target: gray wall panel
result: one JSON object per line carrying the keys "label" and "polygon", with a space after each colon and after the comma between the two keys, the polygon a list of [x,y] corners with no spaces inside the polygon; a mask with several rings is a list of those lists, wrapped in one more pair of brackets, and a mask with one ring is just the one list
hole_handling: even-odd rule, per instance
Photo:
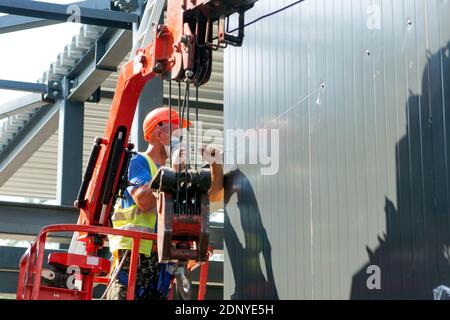
{"label": "gray wall panel", "polygon": [[[304,299],[367,299],[432,298],[432,289],[441,284],[450,284],[448,249],[450,243],[449,160],[450,42],[450,2],[441,0],[305,0],[304,2],[247,28],[243,47],[224,50],[224,101],[225,129],[279,129],[280,146],[279,155],[280,168],[276,175],[261,176],[261,164],[228,164],[226,183],[224,298],[229,299],[261,298]],[[294,1],[260,0],[246,16],[247,22]],[[367,268],[372,265],[381,267],[381,290],[369,290]],[[229,139],[225,141],[225,152],[233,152]]]}

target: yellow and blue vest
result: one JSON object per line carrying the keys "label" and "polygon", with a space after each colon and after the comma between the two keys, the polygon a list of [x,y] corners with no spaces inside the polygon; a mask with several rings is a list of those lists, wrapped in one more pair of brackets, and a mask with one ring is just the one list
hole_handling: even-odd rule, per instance
{"label": "yellow and blue vest", "polygon": [[[125,201],[122,199],[118,199],[112,218],[113,228],[117,229],[138,231],[147,232],[154,232],[156,220],[156,212],[143,212],[134,202],[131,196],[131,189],[129,188],[125,195]],[[156,165],[150,157],[144,153],[140,153],[133,157],[130,163],[129,174],[129,181],[134,184],[133,188],[139,187],[150,181],[156,174],[158,169]],[[120,236],[109,236],[109,244],[111,253],[116,257],[118,250],[132,250],[132,239]],[[139,253],[147,255],[150,255],[154,241],[146,240],[141,240]],[[148,168],[142,164],[143,158],[148,162]]]}

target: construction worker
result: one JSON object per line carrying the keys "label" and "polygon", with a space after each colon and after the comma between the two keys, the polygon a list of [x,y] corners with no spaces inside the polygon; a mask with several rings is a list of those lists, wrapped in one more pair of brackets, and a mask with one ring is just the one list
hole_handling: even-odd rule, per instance
{"label": "construction worker", "polygon": [[[164,166],[170,154],[171,145],[170,136],[170,118],[172,123],[172,133],[179,128],[180,119],[178,114],[175,110],[171,110],[165,106],[151,111],[145,119],[143,126],[144,138],[149,144],[147,151],[139,153],[132,157],[129,167],[128,179],[131,185],[127,189],[122,200],[116,205],[112,220],[114,228],[151,232],[155,232],[156,212],[156,198],[149,184],[160,166]],[[171,277],[173,273],[168,264],[159,264],[155,244],[151,241],[141,241],[136,281],[135,299],[143,300],[164,299],[168,296]],[[128,280],[128,273],[131,257],[132,239],[114,236],[110,238],[110,249],[114,259],[114,267],[119,270],[108,291],[107,298],[111,300],[122,300],[126,299]],[[223,182],[223,167],[220,160],[221,154],[215,147],[208,146],[201,149],[203,159],[211,164],[212,176],[212,186],[210,190],[211,201],[219,200]],[[187,121],[183,121],[182,125],[183,129],[192,124]]]}

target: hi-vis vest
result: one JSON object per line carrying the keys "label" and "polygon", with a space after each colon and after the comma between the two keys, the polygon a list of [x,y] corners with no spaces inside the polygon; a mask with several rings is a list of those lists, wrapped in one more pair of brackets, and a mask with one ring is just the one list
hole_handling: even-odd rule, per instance
{"label": "hi-vis vest", "polygon": [[[130,207],[125,209],[121,207],[121,199],[118,199],[112,217],[113,228],[117,229],[138,231],[147,232],[154,232],[154,228],[156,220],[156,212],[143,212],[136,204]],[[132,250],[132,239],[130,238],[119,236],[109,236],[109,242],[110,250],[114,257],[117,257],[118,250]],[[141,240],[139,253],[147,255],[150,255],[154,241],[148,240]],[[157,168],[154,162],[144,153],[139,153],[147,159],[150,169],[152,178],[157,174]]]}

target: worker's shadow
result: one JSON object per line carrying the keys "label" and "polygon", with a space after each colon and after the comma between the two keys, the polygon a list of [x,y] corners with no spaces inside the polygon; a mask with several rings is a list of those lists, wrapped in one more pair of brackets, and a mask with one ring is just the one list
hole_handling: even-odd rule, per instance
{"label": "worker's shadow", "polygon": [[[259,299],[269,299],[273,300],[278,299],[278,295],[274,279],[272,266],[271,247],[266,231],[263,225],[256,197],[251,184],[247,177],[238,169],[226,173],[224,180],[224,201],[225,205],[224,222],[225,233],[224,238],[235,281],[235,291],[230,299],[236,300]],[[236,194],[237,202],[236,204],[239,212],[240,222],[244,235],[244,243],[241,243],[235,230],[230,220],[230,216],[237,214],[230,209],[230,203]],[[264,275],[263,267],[266,270]]]}
{"label": "worker's shadow", "polygon": [[[373,250],[366,246],[369,260],[353,277],[351,292],[351,299],[433,299],[433,289],[442,284],[450,286],[450,268],[448,256],[450,240],[450,207],[449,202],[450,192],[449,188],[450,164],[448,151],[450,147],[450,111],[448,107],[450,95],[450,59],[448,55],[450,44],[434,55],[430,55],[423,74],[421,95],[410,95],[406,105],[407,133],[398,143],[396,149],[397,208],[391,199],[385,198],[386,234],[379,238],[379,246]],[[380,267],[381,289],[373,288],[369,289],[375,282],[375,278],[368,278],[375,273],[367,268],[371,265]],[[445,88],[445,96],[442,95],[442,88]],[[444,72],[440,72],[441,65]]]}

